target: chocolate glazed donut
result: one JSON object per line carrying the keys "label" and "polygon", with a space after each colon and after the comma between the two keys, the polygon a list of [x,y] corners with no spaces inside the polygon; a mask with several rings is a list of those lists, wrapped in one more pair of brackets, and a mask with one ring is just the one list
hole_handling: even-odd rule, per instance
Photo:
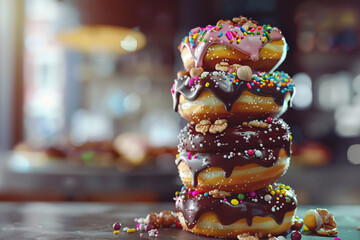
{"label": "chocolate glazed donut", "polygon": [[239,122],[269,117],[279,117],[286,111],[291,102],[294,91],[294,85],[292,79],[285,72],[276,72],[268,74],[262,73],[253,74],[251,81],[239,79],[234,74],[227,72],[204,72],[201,77],[191,78],[186,76],[180,79],[175,79],[174,84],[171,90],[173,98],[173,106],[174,110],[179,112],[181,116],[190,122],[199,122],[205,119],[213,121],[217,119],[227,119],[233,122]]}
{"label": "chocolate glazed donut", "polygon": [[288,125],[281,119],[269,119],[270,124],[266,122],[253,121],[229,128],[219,134],[203,133],[196,132],[194,125],[188,124],[181,132],[179,136],[180,144],[178,145],[179,153],[175,161],[178,166],[179,173],[184,185],[191,189],[195,188],[201,191],[208,191],[212,189],[217,189],[232,192],[244,192],[256,190],[272,183],[285,173],[289,165],[289,161],[291,153],[291,137]]}
{"label": "chocolate glazed donut", "polygon": [[184,187],[181,192],[177,192],[175,208],[181,222],[187,231],[203,235],[235,237],[241,233],[258,233],[260,228],[264,236],[270,233],[276,235],[283,233],[291,227],[291,219],[295,212],[297,202],[295,194],[291,188],[282,184],[273,184],[256,191],[242,194],[222,196],[213,192],[202,193],[187,191]]}

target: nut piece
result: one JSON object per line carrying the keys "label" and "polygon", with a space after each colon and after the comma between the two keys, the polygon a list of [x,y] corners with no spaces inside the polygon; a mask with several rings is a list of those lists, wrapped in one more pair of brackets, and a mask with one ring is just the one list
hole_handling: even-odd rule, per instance
{"label": "nut piece", "polygon": [[262,234],[255,233],[255,235],[251,235],[248,233],[244,233],[237,235],[238,240],[260,240],[258,239],[262,237]]}
{"label": "nut piece", "polygon": [[255,28],[258,26],[250,20],[246,22],[242,27],[247,31],[249,31],[247,30],[251,28]]}
{"label": "nut piece", "polygon": [[220,25],[225,24],[233,25],[233,22],[230,20],[224,20],[223,19],[219,20],[216,24],[216,26]]}
{"label": "nut piece", "polygon": [[194,67],[190,69],[190,76],[193,78],[197,77],[195,76],[199,77],[204,71],[205,70],[201,67]]}
{"label": "nut piece", "polygon": [[215,68],[216,70],[221,71],[227,72],[228,71],[230,67],[229,63],[225,62],[221,62],[217,64],[216,63]]}
{"label": "nut piece", "polygon": [[239,17],[235,17],[231,20],[237,25],[242,25],[246,23],[247,21],[248,23],[248,19],[245,17],[241,16]]}
{"label": "nut piece", "polygon": [[146,224],[150,224],[156,228],[159,228],[162,222],[162,218],[156,213],[153,212],[153,213],[148,214],[144,222]]}
{"label": "nut piece", "polygon": [[162,211],[159,215],[162,219],[162,225],[165,227],[167,227],[175,223],[176,222],[176,218],[173,212],[171,211],[167,211],[166,210]]}
{"label": "nut piece", "polygon": [[249,122],[248,125],[252,126],[253,127],[260,127],[260,122],[257,120],[253,120]]}
{"label": "nut piece", "polygon": [[321,209],[319,208],[315,210],[312,209],[307,211],[304,218],[304,223],[308,228],[311,231],[315,232],[320,235],[326,236],[335,235],[338,233],[337,224],[334,218],[333,214],[326,209]]}
{"label": "nut piece", "polygon": [[248,122],[244,122],[246,121],[242,122],[242,126],[244,127],[248,126]]}
{"label": "nut piece", "polygon": [[250,67],[248,66],[242,66],[237,69],[237,75],[240,80],[251,81],[252,77],[252,71]]}
{"label": "nut piece", "polygon": [[296,216],[292,219],[292,223],[291,230],[293,230],[300,231],[302,228],[304,224],[303,221],[303,219],[302,219],[297,216]]}
{"label": "nut piece", "polygon": [[257,120],[253,120],[251,121],[247,124],[253,127],[268,128],[269,124],[267,123],[262,122]]}
{"label": "nut piece", "polygon": [[188,71],[178,71],[177,74],[177,78],[180,79],[184,77],[186,74],[188,77],[189,73]]}
{"label": "nut piece", "polygon": [[231,67],[237,69],[241,67],[243,65],[237,64],[232,64]]}
{"label": "nut piece", "polygon": [[196,124],[195,129],[196,133],[197,132],[205,133],[208,132],[211,125],[211,121],[207,120],[201,120],[200,123]]}
{"label": "nut piece", "polygon": [[282,236],[279,236],[277,237],[270,234],[268,236],[268,240],[279,240],[284,239],[284,240],[286,239]]}
{"label": "nut piece", "polygon": [[216,120],[211,126],[209,130],[210,133],[215,133],[219,132],[220,133],[224,131],[227,127],[228,126],[227,121],[226,119],[218,119],[220,120]]}
{"label": "nut piece", "polygon": [[222,198],[226,197],[231,196],[231,194],[227,192],[223,191],[219,191],[218,189],[214,189],[214,190],[209,191],[209,195],[210,195],[215,198]]}

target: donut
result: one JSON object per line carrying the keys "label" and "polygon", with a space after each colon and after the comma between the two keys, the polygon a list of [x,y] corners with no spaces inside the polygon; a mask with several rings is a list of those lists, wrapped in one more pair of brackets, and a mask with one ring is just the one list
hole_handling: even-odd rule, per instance
{"label": "donut", "polygon": [[202,120],[207,120],[214,121],[218,119],[226,119],[233,122],[239,122],[269,117],[279,117],[284,113],[291,104],[293,95],[295,90],[293,80],[285,72],[261,73],[253,74],[248,72],[249,68],[244,66],[237,69],[237,73],[233,72],[236,69],[230,67],[228,72],[222,71],[204,72],[194,78],[186,75],[179,79],[175,79],[171,89],[173,100],[173,109],[189,122],[199,123]]}
{"label": "donut", "polygon": [[181,56],[185,69],[189,71],[192,67],[202,67],[209,71],[215,70],[216,65],[223,61],[232,64],[238,64],[250,66],[253,70],[267,72],[275,70],[285,59],[287,51],[287,45],[284,37],[279,29],[264,25],[258,26],[256,21],[246,19],[244,16],[239,18],[234,18],[233,21],[227,20],[221,20],[214,26],[209,25],[203,28],[199,27],[193,28],[183,39],[179,46]]}
{"label": "donut", "polygon": [[237,235],[244,233],[254,234],[259,233],[266,235],[270,234],[275,235],[280,235],[292,227],[292,219],[296,212],[297,202],[295,194],[291,188],[282,184],[273,184],[256,191],[246,193],[234,194],[223,193],[218,191],[202,192],[189,190],[183,187],[181,191],[175,193],[175,210],[181,224],[185,230],[196,234],[214,237],[221,237],[236,238]]}
{"label": "donut", "polygon": [[274,182],[285,173],[289,166],[291,151],[291,136],[288,125],[281,119],[273,119],[269,118],[264,121],[253,121],[225,129],[220,133],[213,133],[204,131],[205,124],[199,127],[200,124],[195,125],[189,123],[182,129],[179,135],[180,142],[178,146],[179,153],[175,161],[178,167],[180,177],[184,185],[190,189],[196,189],[200,191],[209,191],[213,189],[217,189],[230,192],[244,192],[253,191],[264,187]]}

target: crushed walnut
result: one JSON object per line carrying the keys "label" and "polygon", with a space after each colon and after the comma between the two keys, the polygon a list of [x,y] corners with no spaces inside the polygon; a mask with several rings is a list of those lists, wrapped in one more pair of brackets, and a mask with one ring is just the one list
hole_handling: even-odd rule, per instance
{"label": "crushed walnut", "polygon": [[237,64],[233,64],[229,67],[235,68],[233,69],[237,69],[241,67],[243,65]]}
{"label": "crushed walnut", "polygon": [[209,132],[214,134],[219,132],[220,133],[224,131],[227,127],[227,120],[225,119],[218,119],[212,125],[211,121],[207,120],[201,120],[200,123],[196,124],[195,129],[195,131],[201,133],[205,133]]}
{"label": "crushed walnut", "polygon": [[270,234],[268,234],[268,240],[279,240],[279,238]]}
{"label": "crushed walnut", "polygon": [[300,231],[302,228],[304,224],[303,221],[304,220],[298,217],[299,216],[294,216],[294,218],[292,220],[292,224],[291,229],[294,230]]}
{"label": "crushed walnut", "polygon": [[225,62],[219,62],[221,63],[217,63],[215,66],[215,69],[219,71],[223,71],[226,72],[228,71],[230,67],[229,63]]}
{"label": "crushed walnut", "polygon": [[[260,128],[258,127],[263,128],[268,128],[269,124],[261,121],[255,120],[253,120],[249,122],[248,125],[250,126]],[[243,121],[243,125],[244,127],[244,123]],[[247,126],[246,124],[245,126]]]}
{"label": "crushed walnut", "polygon": [[245,18],[247,17],[241,16],[239,17],[234,17],[232,20],[232,22],[236,25],[240,25],[244,26],[246,23],[250,22],[256,25],[255,28],[259,23],[259,22],[250,18],[250,19]]}
{"label": "crushed walnut", "polygon": [[[333,214],[326,209],[321,209],[319,208],[315,210],[310,210],[306,212],[304,219],[305,226],[306,225],[309,229],[309,230],[313,231],[320,235],[327,236],[335,235],[338,233],[337,224],[334,218]],[[316,221],[314,224],[313,219],[314,218],[309,218],[307,217],[314,214]],[[315,229],[308,227],[311,226],[316,226],[316,228]]]}
{"label": "crushed walnut", "polygon": [[193,78],[201,76],[201,75],[204,71],[205,70],[201,67],[194,67],[190,69],[190,76]]}
{"label": "crushed walnut", "polygon": [[226,119],[218,119],[220,120],[216,120],[211,126],[209,130],[210,133],[215,133],[219,132],[220,133],[224,131],[227,127],[228,126],[227,121]]}
{"label": "crushed walnut", "polygon": [[215,189],[210,191],[209,190],[209,195],[210,195],[215,198],[222,198],[227,197],[232,195],[229,192],[221,191],[217,189]]}
{"label": "crushed walnut", "polygon": [[212,123],[210,122],[212,121],[207,120],[204,120],[200,121],[200,123],[196,124],[195,129],[196,132],[204,133],[208,132]]}
{"label": "crushed walnut", "polygon": [[224,20],[223,19],[219,20],[216,24],[216,26],[223,25],[221,24],[226,24],[233,25],[233,22],[230,20]]}
{"label": "crushed walnut", "polygon": [[238,235],[237,236],[238,240],[260,240],[258,239],[262,238],[262,234],[258,233],[260,234],[254,233],[256,234],[252,235],[248,233],[243,233]]}
{"label": "crushed walnut", "polygon": [[247,31],[252,28],[256,28],[257,26],[257,24],[256,24],[250,20],[248,21],[244,24],[243,25],[242,27]]}

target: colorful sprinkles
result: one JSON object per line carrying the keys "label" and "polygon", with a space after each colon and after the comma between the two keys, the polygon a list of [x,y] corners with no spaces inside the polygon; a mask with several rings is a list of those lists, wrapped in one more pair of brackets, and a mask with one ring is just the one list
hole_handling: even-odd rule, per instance
{"label": "colorful sprinkles", "polygon": [[[196,48],[197,45],[203,42],[211,41],[214,42],[218,42],[223,43],[225,37],[231,43],[240,43],[240,39],[244,39],[244,37],[249,36],[253,36],[262,35],[261,39],[263,43],[267,40],[268,42],[272,41],[270,36],[270,32],[277,28],[265,25],[252,28],[247,30],[241,25],[236,26],[232,26],[230,30],[226,31],[225,35],[220,31],[224,28],[221,24],[213,26],[209,25],[204,28],[197,27],[191,30],[188,35],[184,37],[182,41],[185,43],[190,43],[191,48]],[[210,32],[218,32],[218,39],[211,37],[207,37],[206,33]]]}

